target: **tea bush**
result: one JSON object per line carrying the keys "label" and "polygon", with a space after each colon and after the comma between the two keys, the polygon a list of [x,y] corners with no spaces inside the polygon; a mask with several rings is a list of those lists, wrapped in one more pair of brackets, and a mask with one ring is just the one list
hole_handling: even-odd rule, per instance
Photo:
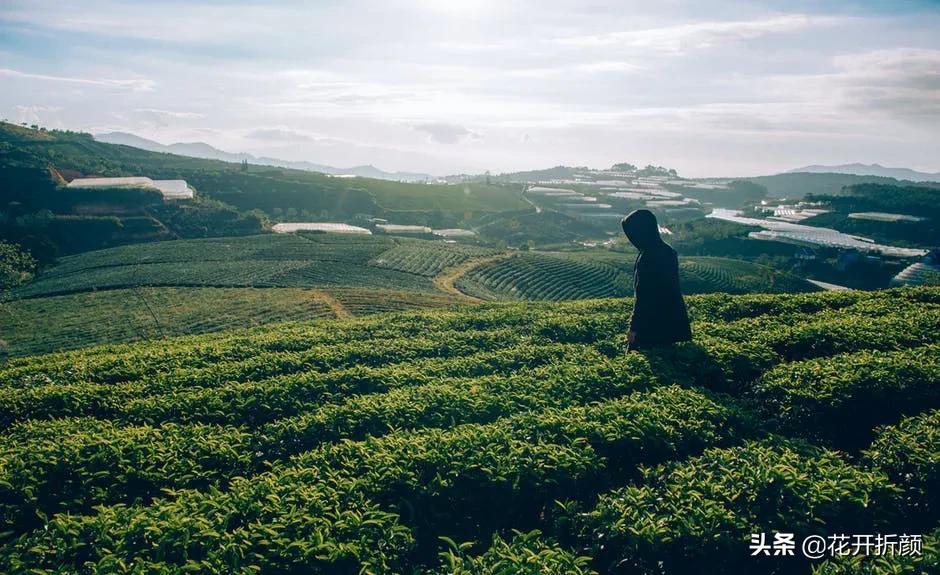
{"label": "tea bush", "polygon": [[760,573],[772,571],[773,559],[751,557],[747,549],[750,534],[775,530],[796,533],[799,539],[812,533],[851,532],[870,532],[890,525],[891,514],[898,506],[899,490],[881,473],[856,468],[837,453],[781,440],[767,440],[727,449],[709,449],[700,457],[645,470],[645,481],[601,496],[596,508],[578,518],[582,530],[580,534],[603,572],[675,573],[694,572],[706,563],[713,572]]}
{"label": "tea bush", "polygon": [[940,410],[934,410],[914,417],[906,418],[895,425],[881,428],[875,440],[864,453],[866,461],[873,467],[882,471],[905,490],[905,503],[912,523],[929,526],[930,521],[935,521],[940,514]]}
{"label": "tea bush", "polygon": [[[622,339],[631,308],[629,300],[498,304],[311,323],[299,322],[135,344],[110,345],[11,360],[0,369],[0,573],[22,573],[643,573],[666,575],[701,573],[926,573],[936,566],[937,485],[937,374],[940,368],[940,288],[917,288],[875,292],[689,297],[695,340],[667,348],[625,354]],[[920,558],[843,558],[814,564],[749,557],[750,532],[897,532],[903,529],[925,532],[925,555]]]}

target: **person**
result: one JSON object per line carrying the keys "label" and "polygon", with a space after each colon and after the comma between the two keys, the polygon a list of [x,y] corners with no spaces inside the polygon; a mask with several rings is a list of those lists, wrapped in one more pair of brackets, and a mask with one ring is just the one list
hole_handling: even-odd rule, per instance
{"label": "person", "polygon": [[661,238],[657,221],[653,213],[645,209],[639,209],[628,214],[621,223],[624,234],[639,252],[635,262],[633,282],[634,294],[634,306],[627,335],[628,350],[632,350],[665,345],[677,342],[691,340],[691,331],[687,309],[680,290],[678,271],[678,261],[676,251]]}

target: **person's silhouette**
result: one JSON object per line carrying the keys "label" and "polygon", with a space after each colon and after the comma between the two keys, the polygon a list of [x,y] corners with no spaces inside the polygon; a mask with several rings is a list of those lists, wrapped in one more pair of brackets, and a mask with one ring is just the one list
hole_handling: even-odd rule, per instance
{"label": "person's silhouette", "polygon": [[634,307],[627,336],[629,349],[640,349],[691,340],[691,330],[686,306],[681,293],[679,283],[677,254],[674,249],[662,240],[654,213],[641,208],[630,213],[621,221],[622,229],[629,240],[640,252],[635,262],[633,283],[634,293]]}

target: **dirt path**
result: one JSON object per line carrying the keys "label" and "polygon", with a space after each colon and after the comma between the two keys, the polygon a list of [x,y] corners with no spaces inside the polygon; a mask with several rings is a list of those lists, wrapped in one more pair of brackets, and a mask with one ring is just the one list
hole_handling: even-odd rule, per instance
{"label": "dirt path", "polygon": [[481,265],[502,259],[512,257],[512,254],[499,254],[499,255],[477,258],[471,258],[455,266],[449,268],[445,268],[442,272],[433,278],[433,283],[437,288],[446,293],[457,296],[465,300],[476,302],[480,302],[487,301],[477,297],[467,294],[458,289],[455,284],[458,279],[471,270]]}
{"label": "dirt path", "polygon": [[324,290],[312,290],[317,298],[329,307],[336,317],[338,319],[347,319],[354,316],[333,296]]}

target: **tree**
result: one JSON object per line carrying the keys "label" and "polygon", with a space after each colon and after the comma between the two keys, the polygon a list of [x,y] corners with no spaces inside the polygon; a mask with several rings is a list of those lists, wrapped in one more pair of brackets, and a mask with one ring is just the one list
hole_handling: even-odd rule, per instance
{"label": "tree", "polygon": [[29,253],[22,250],[18,245],[2,241],[0,241],[0,289],[8,289],[26,282],[31,279],[36,270],[37,265],[36,261]]}
{"label": "tree", "polygon": [[660,166],[648,165],[636,174],[642,176],[657,176],[678,177],[677,170],[667,168]]}
{"label": "tree", "polygon": [[617,163],[612,166],[610,170],[620,172],[634,172],[638,169],[636,166],[630,163],[626,162],[620,162],[622,163]]}

